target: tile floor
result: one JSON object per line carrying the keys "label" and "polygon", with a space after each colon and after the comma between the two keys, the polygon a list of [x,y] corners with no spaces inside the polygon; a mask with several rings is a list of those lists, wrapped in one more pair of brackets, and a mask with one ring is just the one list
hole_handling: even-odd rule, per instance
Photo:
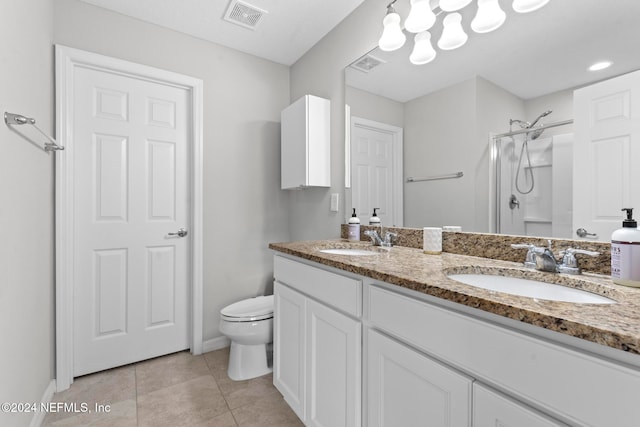
{"label": "tile floor", "polygon": [[[75,402],[77,411],[49,412],[45,418],[43,426],[133,426],[172,427],[187,426],[191,427],[206,426],[220,427],[271,426],[286,427],[303,425],[288,406],[272,383],[272,374],[245,381],[231,381],[226,372],[229,348],[194,356],[187,352],[181,352],[77,378],[69,389],[54,395],[52,401],[68,403],[67,408]],[[95,412],[96,405],[109,405],[109,412]],[[91,412],[80,413],[84,404]]]}

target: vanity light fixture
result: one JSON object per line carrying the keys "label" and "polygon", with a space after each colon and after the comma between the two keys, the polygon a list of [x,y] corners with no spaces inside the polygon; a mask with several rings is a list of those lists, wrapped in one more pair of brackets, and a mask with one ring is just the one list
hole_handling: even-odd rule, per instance
{"label": "vanity light fixture", "polygon": [[436,56],[436,52],[431,43],[431,35],[428,31],[424,31],[415,35],[414,42],[414,47],[412,52],[410,56],[410,61],[415,65],[420,65],[428,63],[432,61]]}
{"label": "vanity light fixture", "polygon": [[602,61],[593,64],[589,67],[588,68],[589,71],[599,71],[607,68],[611,66],[613,62],[609,61]]}
{"label": "vanity light fixture", "polygon": [[[469,38],[462,25],[462,15],[456,11],[468,6],[473,0],[439,0],[439,9],[435,12],[431,8],[431,0],[409,0],[411,4],[410,12],[404,23],[405,30],[414,34],[414,48],[410,56],[410,61],[415,64],[425,64],[435,59],[436,53],[431,44],[431,34],[427,32],[435,24],[438,15],[449,11],[443,19],[443,27],[442,34],[437,44],[441,50],[452,50],[463,46]],[[501,8],[498,0],[476,0],[477,6],[477,12],[471,23],[471,29],[477,33],[487,33],[495,30],[502,26],[506,19],[506,14]],[[395,51],[404,45],[406,37],[401,26],[401,17],[392,6],[399,0],[392,0],[387,6],[387,13],[383,21],[383,32],[378,43],[379,48],[384,51]],[[517,13],[524,13],[531,12],[544,6],[551,0],[513,0],[512,6]]]}
{"label": "vanity light fixture", "polygon": [[453,12],[461,9],[467,6],[473,0],[440,0],[439,5],[440,9],[445,12]]}
{"label": "vanity light fixture", "polygon": [[547,4],[551,0],[514,0],[512,6],[515,11],[519,13],[529,13],[541,8]]}
{"label": "vanity light fixture", "polygon": [[436,20],[436,16],[432,11],[429,0],[411,0],[411,7],[410,12],[405,21],[405,26],[406,30],[412,33],[421,33],[430,29],[434,24]]}
{"label": "vanity light fixture", "polygon": [[471,25],[472,30],[477,33],[487,33],[495,30],[503,24],[506,18],[506,14],[500,7],[498,0],[478,0],[478,10],[474,19],[472,20]]}
{"label": "vanity light fixture", "polygon": [[441,37],[438,42],[438,47],[443,50],[452,50],[460,47],[465,44],[468,39],[468,35],[464,31],[461,24],[462,19],[462,15],[458,13],[450,13],[443,19],[443,31]]}
{"label": "vanity light fixture", "polygon": [[401,19],[399,15],[392,6],[397,0],[395,0],[387,6],[387,13],[383,20],[384,29],[378,43],[381,50],[386,51],[393,51],[398,49],[404,45],[406,38],[400,26]]}

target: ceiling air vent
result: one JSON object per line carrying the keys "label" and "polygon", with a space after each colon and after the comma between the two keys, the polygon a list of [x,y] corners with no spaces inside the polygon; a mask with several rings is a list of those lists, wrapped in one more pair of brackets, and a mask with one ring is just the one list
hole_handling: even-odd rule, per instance
{"label": "ceiling air vent", "polygon": [[361,72],[368,73],[374,68],[386,62],[369,54],[366,54],[355,61],[349,66]]}
{"label": "ceiling air vent", "polygon": [[237,0],[232,0],[229,5],[223,19],[229,22],[254,30],[264,15],[268,13],[268,12],[247,3]]}

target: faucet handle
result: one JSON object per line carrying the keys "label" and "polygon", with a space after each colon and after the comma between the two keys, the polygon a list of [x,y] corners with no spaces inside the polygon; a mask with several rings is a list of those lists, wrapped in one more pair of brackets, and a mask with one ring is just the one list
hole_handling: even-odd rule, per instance
{"label": "faucet handle", "polygon": [[560,253],[562,257],[562,262],[558,267],[558,271],[562,273],[573,274],[581,274],[581,269],[579,266],[578,261],[575,255],[580,254],[587,255],[593,257],[600,255],[600,252],[573,248],[570,247]]}
{"label": "faucet handle", "polygon": [[536,247],[535,245],[528,243],[522,243],[520,244],[511,244],[511,247],[515,249],[528,249],[525,259],[524,263],[524,267],[531,268],[536,268],[535,252],[534,251]]}
{"label": "faucet handle", "polygon": [[564,264],[577,266],[577,260],[575,256],[576,254],[580,254],[587,255],[593,257],[599,256],[600,252],[573,248],[570,247],[559,253],[562,257],[562,263]]}
{"label": "faucet handle", "polygon": [[385,235],[383,243],[384,245],[389,247],[393,246],[393,242],[396,237],[397,239],[397,234],[392,232],[386,232]]}

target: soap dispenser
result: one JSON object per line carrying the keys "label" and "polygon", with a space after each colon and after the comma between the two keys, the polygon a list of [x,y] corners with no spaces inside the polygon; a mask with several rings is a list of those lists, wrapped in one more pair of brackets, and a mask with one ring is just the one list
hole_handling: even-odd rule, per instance
{"label": "soap dispenser", "polygon": [[373,213],[369,220],[369,225],[372,225],[377,226],[381,225],[381,221],[379,217],[377,215],[376,210],[381,209],[379,208],[373,208]]}
{"label": "soap dispenser", "polygon": [[348,221],[348,240],[359,241],[360,239],[360,221],[356,213],[356,209],[354,207],[353,212],[351,217]]}
{"label": "soap dispenser", "polygon": [[622,285],[636,287],[640,287],[640,231],[637,227],[637,221],[633,219],[633,208],[623,208],[622,211],[626,211],[627,218],[623,221],[623,225],[621,229],[614,231],[611,238],[611,274],[613,282]]}

